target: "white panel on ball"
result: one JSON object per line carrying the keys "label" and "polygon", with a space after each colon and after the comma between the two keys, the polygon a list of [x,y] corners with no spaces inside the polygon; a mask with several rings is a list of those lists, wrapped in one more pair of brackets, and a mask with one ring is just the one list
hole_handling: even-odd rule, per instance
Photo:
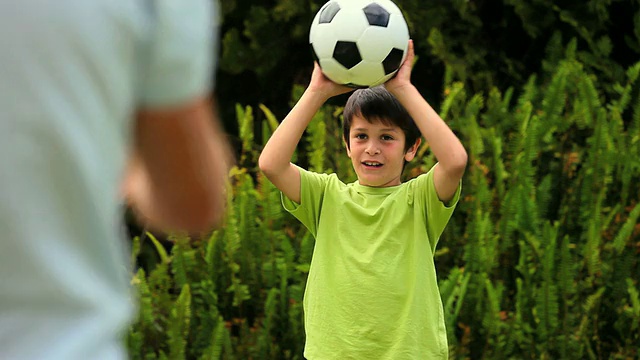
{"label": "white panel on ball", "polygon": [[330,25],[333,33],[328,36],[336,37],[337,40],[341,40],[356,41],[368,26],[368,23],[365,14],[359,9],[350,7],[348,8],[344,8],[340,10],[329,24],[319,24],[322,25]]}
{"label": "white panel on ball", "polygon": [[346,69],[333,58],[324,58],[319,60],[319,64],[325,74],[330,80],[339,84],[346,84],[350,82],[350,76],[348,70]]}
{"label": "white panel on ball", "polygon": [[408,29],[403,17],[400,15],[392,15],[387,28],[372,26],[367,28],[358,42],[362,57],[371,61],[382,61],[390,49],[394,47],[406,51],[408,46],[409,34]]}
{"label": "white panel on ball", "polygon": [[311,42],[313,45],[316,55],[319,59],[330,59],[333,55],[333,51],[335,47],[337,40],[337,36],[334,35],[334,28],[329,25],[331,24],[321,24],[316,27],[316,32],[321,33],[326,36],[316,36]]}
{"label": "white panel on ball", "polygon": [[393,77],[397,71],[385,76],[379,80],[378,81],[375,85],[371,85],[373,86],[376,86],[384,83]]}
{"label": "white panel on ball", "polygon": [[410,38],[409,33],[408,27],[402,14],[392,14],[390,18],[389,27],[389,33],[394,42],[396,47],[407,50],[406,49],[408,46],[408,42]]}
{"label": "white panel on ball", "polygon": [[373,62],[363,61],[357,65],[349,71],[350,79],[349,83],[357,85],[365,84],[369,86],[375,86],[378,81],[385,75],[383,69],[382,65],[378,62]]}

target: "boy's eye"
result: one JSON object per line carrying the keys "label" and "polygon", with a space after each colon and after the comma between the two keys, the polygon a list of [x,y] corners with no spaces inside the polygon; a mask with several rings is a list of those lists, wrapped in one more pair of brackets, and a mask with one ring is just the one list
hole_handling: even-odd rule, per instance
{"label": "boy's eye", "polygon": [[361,139],[359,140],[366,139],[367,135],[366,137],[366,134],[356,134],[355,137],[357,139]]}
{"label": "boy's eye", "polygon": [[382,138],[380,139],[388,141],[389,140],[393,140],[393,137],[388,135],[384,135],[380,137]]}

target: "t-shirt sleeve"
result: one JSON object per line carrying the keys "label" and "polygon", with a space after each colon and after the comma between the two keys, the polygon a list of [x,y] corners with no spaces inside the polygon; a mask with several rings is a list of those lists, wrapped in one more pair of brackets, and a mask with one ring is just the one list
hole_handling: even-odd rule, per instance
{"label": "t-shirt sleeve", "polygon": [[212,91],[215,82],[214,78],[217,55],[218,30],[217,25],[218,14],[217,1],[211,0],[158,0],[148,3],[147,10],[149,14],[149,35],[142,51],[140,69],[141,73],[139,86],[141,106],[164,106],[179,105],[201,96],[205,96]]}
{"label": "t-shirt sleeve", "polygon": [[440,237],[452,215],[455,208],[459,200],[461,192],[461,182],[458,186],[458,188],[452,199],[446,204],[439,199],[436,190],[433,175],[436,164],[428,173],[420,175],[415,179],[414,190],[414,197],[416,201],[419,201],[420,207],[424,210],[424,214],[426,222],[427,232],[431,247],[434,252]]}
{"label": "t-shirt sleeve", "polygon": [[281,194],[283,207],[303,224],[311,233],[315,237],[317,233],[318,225],[324,197],[326,189],[332,175],[315,173],[299,168],[301,184],[300,185],[300,205]]}

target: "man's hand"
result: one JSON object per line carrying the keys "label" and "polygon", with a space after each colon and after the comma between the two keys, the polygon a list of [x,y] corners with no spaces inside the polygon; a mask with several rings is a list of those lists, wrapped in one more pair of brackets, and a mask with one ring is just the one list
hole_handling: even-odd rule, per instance
{"label": "man's hand", "polygon": [[134,135],[135,142],[122,186],[122,192],[127,202],[146,225],[158,230],[167,231],[181,230],[196,233],[209,230],[221,224],[226,204],[226,198],[224,191],[227,181],[229,168],[233,163],[230,147],[226,140],[214,106],[204,97],[172,108],[142,109],[138,112]]}

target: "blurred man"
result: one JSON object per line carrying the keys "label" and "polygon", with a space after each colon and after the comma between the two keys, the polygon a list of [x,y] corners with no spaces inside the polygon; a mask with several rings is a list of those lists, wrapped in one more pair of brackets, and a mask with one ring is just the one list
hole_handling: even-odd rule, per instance
{"label": "blurred man", "polygon": [[210,101],[217,31],[213,24],[217,14],[212,0],[91,0],[27,0],[0,2],[0,359],[122,359],[127,357],[122,340],[135,311],[135,298],[131,297],[122,227],[122,191],[146,225],[163,230],[205,231],[216,225],[222,216],[228,149]]}

